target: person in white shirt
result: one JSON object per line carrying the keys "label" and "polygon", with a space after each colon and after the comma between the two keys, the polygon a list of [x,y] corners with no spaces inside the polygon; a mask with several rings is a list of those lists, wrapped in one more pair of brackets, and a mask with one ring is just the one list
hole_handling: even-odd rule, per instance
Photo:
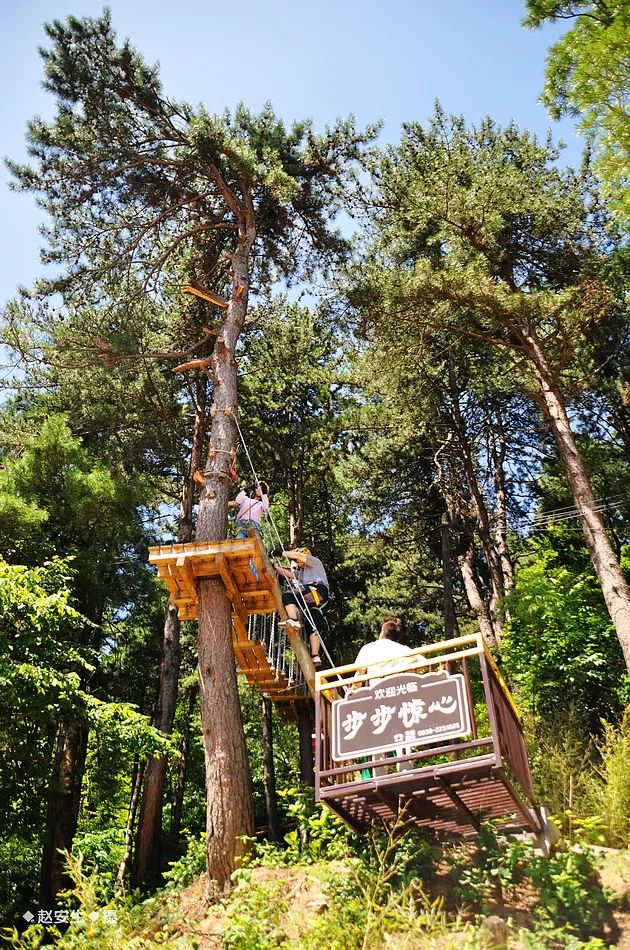
{"label": "person in white shirt", "polygon": [[[402,625],[400,618],[390,618],[383,623],[377,640],[366,644],[361,648],[354,663],[362,666],[364,670],[357,670],[357,673],[364,672],[366,667],[370,667],[370,674],[375,673],[374,680],[398,670],[401,664],[400,660],[414,652],[411,648],[399,642],[395,638],[400,635]],[[369,686],[374,681],[370,680]]]}
{"label": "person in white shirt", "polygon": [[[405,664],[405,658],[416,651],[394,639],[400,635],[402,624],[400,618],[390,618],[383,623],[377,640],[366,644],[360,650],[355,661],[356,665],[362,664],[363,669],[358,669],[354,675],[369,672],[371,678],[357,687],[370,686],[383,677],[396,672]],[[362,769],[362,777],[365,779],[375,775],[385,775],[388,770],[386,766],[380,766],[374,769]],[[414,768],[413,762],[396,763],[396,771],[403,771]],[[409,754],[411,749],[401,746],[396,748],[395,754],[399,756]],[[421,658],[420,654],[416,655]]]}
{"label": "person in white shirt", "polygon": [[261,482],[246,491],[242,490],[238,493],[234,501],[229,502],[230,507],[238,507],[235,526],[236,530],[235,539],[243,539],[247,538],[249,528],[252,528],[260,534],[262,519],[269,509],[269,487],[266,482]]}

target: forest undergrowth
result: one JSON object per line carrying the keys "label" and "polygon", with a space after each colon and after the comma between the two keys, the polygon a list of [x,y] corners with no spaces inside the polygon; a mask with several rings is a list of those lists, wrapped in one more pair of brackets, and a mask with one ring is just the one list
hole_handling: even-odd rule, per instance
{"label": "forest undergrowth", "polygon": [[[439,842],[408,827],[403,813],[395,827],[358,836],[323,806],[314,804],[311,790],[295,787],[284,791],[293,826],[280,846],[253,838],[248,856],[233,875],[229,892],[219,898],[208,898],[204,835],[189,838],[187,852],[165,873],[166,885],[148,898],[139,892],[116,893],[96,868],[86,869],[82,857],[68,856],[68,866],[74,885],[64,901],[70,918],[66,928],[34,924],[21,934],[6,929],[3,942],[16,950],[31,950],[50,943],[64,950],[83,948],[139,950],[150,947],[244,950],[375,950],[379,948],[490,947],[498,924],[508,947],[530,950],[587,947],[594,950],[626,945],[630,938],[630,851],[601,844],[622,833],[615,821],[628,778],[621,768],[623,743],[628,741],[628,716],[619,733],[609,732],[600,750],[601,766],[591,785],[575,781],[576,805],[597,800],[612,810],[586,817],[564,810],[565,836],[547,858],[528,836],[504,837],[489,823],[476,840]],[[558,749],[551,769],[556,769],[562,754]],[[571,760],[565,760],[562,769],[572,769]],[[599,779],[599,798],[592,790]]]}

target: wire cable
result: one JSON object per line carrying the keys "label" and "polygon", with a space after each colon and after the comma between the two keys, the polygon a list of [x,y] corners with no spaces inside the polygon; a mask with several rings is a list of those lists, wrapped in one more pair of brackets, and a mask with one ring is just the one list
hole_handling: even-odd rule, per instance
{"label": "wire cable", "polygon": [[[287,557],[288,568],[291,574],[293,582],[292,586],[301,602],[301,608],[310,623],[313,632],[317,634],[321,647],[331,666],[335,666],[329,653],[322,635],[316,625],[303,593],[300,588],[300,582],[296,575],[289,559]],[[256,471],[237,417],[231,408],[230,413],[234,421],[257,487],[262,487]],[[270,509],[267,513],[271,524],[275,533],[278,544],[284,549],[283,542]]]}

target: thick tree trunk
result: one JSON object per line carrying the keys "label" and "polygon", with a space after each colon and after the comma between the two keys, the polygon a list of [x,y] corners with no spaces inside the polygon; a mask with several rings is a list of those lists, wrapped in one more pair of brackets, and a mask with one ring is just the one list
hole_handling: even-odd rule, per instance
{"label": "thick tree trunk", "polygon": [[73,886],[64,869],[65,859],[59,850],[70,851],[77,826],[80,802],[82,777],[87,750],[88,728],[82,721],[74,720],[69,722],[61,722],[58,727],[52,777],[52,783],[48,809],[47,836],[43,854],[40,885],[40,906],[46,909],[54,908],[58,892]]}
{"label": "thick tree trunk", "polygon": [[[166,756],[149,759],[146,766],[141,809],[137,832],[133,868],[133,886],[156,887],[159,880],[162,826],[163,795],[167,763]],[[177,699],[180,659],[179,637],[180,623],[177,614],[177,607],[168,604],[164,626],[159,698],[154,723],[158,729],[171,734]]]}
{"label": "thick tree trunk", "polygon": [[[244,848],[241,837],[253,834],[253,811],[251,793],[251,779],[237,689],[237,681],[232,639],[231,606],[222,581],[218,578],[202,579],[198,584],[199,606],[198,662],[200,685],[200,707],[205,757],[207,800],[207,855],[209,880],[220,890],[224,890]],[[246,315],[249,281],[249,257],[255,234],[250,211],[247,225],[241,223],[238,246],[232,256],[232,292],[221,336],[217,338],[212,357],[212,369],[215,380],[215,398],[212,410],[212,425],[206,472],[206,486],[202,492],[198,516],[196,537],[198,541],[225,539],[226,535],[230,479],[228,472],[229,453],[236,446],[237,378],[234,351]]]}
{"label": "thick tree trunk", "polygon": [[582,527],[595,570],[601,586],[604,599],[622,649],[627,669],[630,673],[630,590],[608,537],[603,519],[596,509],[596,503],[584,465],[572,431],[562,396],[537,336],[533,332],[525,335],[525,349],[533,364],[540,385],[544,408],[550,423],[576,507],[580,515]]}
{"label": "thick tree trunk", "polygon": [[170,848],[173,853],[177,853],[179,847],[183,809],[183,805],[186,782],[190,743],[191,725],[198,689],[198,683],[187,689],[188,700],[187,713],[179,750],[180,756],[177,777],[173,797],[171,817],[171,825],[169,830]]}
{"label": "thick tree trunk", "polygon": [[310,787],[314,787],[315,783],[314,769],[313,740],[312,736],[314,727],[313,718],[313,711],[311,702],[306,704],[299,704],[297,708],[300,761],[300,779],[303,784]]}
{"label": "thick tree trunk", "polygon": [[[158,885],[162,836],[162,820],[164,789],[167,765],[167,756],[149,759],[146,766],[144,786],[134,859],[133,878],[134,886],[144,885],[152,888]],[[180,624],[177,607],[167,603],[164,625],[158,701],[154,721],[156,727],[168,735],[172,732],[177,701],[180,663]],[[201,466],[206,419],[207,379],[205,375],[197,378],[195,416],[191,454],[187,474],[184,481],[180,503],[177,539],[178,544],[189,542],[192,537],[194,490],[193,474]]]}
{"label": "thick tree trunk", "polygon": [[263,766],[263,781],[269,840],[276,843],[281,841],[273,752],[272,704],[268,698],[261,697],[262,731]]}
{"label": "thick tree trunk", "polygon": [[207,808],[207,853],[209,878],[215,881],[220,891],[224,889],[245,847],[240,837],[253,835],[253,812],[251,796],[251,778],[245,743],[241,711],[238,698],[237,680],[231,632],[231,607],[221,580],[209,579],[199,582],[199,636],[198,655],[200,686],[200,705],[206,770]]}
{"label": "thick tree trunk", "polygon": [[120,890],[122,888],[130,861],[132,852],[133,831],[142,782],[143,778],[144,768],[136,758],[132,775],[132,790],[125,833],[124,853],[118,869],[115,886],[116,890]]}

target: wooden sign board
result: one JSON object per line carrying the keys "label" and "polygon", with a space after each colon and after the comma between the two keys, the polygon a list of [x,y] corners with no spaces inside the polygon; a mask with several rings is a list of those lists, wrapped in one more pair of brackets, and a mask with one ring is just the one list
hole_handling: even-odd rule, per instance
{"label": "wooden sign board", "polygon": [[347,698],[332,703],[332,758],[337,762],[377,753],[383,753],[404,747],[408,749],[467,735],[471,731],[469,710],[463,675],[434,672],[422,675],[411,673],[392,674],[348,694]]}

